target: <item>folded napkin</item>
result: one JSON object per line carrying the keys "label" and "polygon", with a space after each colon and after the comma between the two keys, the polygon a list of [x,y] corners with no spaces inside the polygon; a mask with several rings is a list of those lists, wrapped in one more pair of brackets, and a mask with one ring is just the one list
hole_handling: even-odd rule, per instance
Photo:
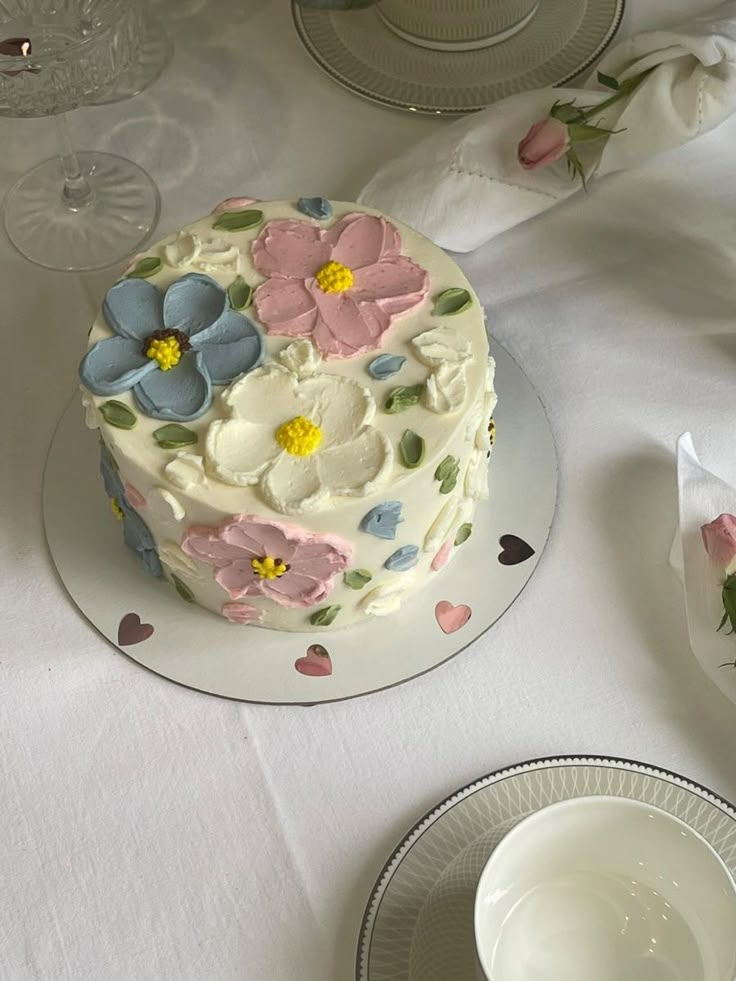
{"label": "folded napkin", "polygon": [[[677,461],[679,524],[669,561],[683,582],[691,648],[705,671],[731,700],[736,702],[736,634],[729,633],[731,626],[727,620],[718,631],[724,615],[723,584],[736,569],[736,521],[718,520],[722,515],[736,515],[736,489],[703,467],[699,462],[690,433],[685,433],[679,438],[677,446]],[[701,529],[708,525],[705,535]]]}
{"label": "folded napkin", "polygon": [[605,56],[583,89],[549,88],[519,93],[438,131],[407,152],[383,166],[363,190],[357,200],[401,219],[446,249],[469,252],[496,235],[548,209],[580,189],[580,180],[571,181],[564,159],[544,169],[524,170],[517,159],[517,146],[534,123],[546,117],[555,101],[597,106],[612,94],[597,81],[598,71],[621,82],[653,68],[631,95],[605,110],[598,122],[618,132],[615,136],[584,145],[583,155],[587,176],[600,176],[634,165],[663,150],[677,146],[717,126],[736,109],[736,0],[732,0],[667,30],[646,31],[620,43]]}

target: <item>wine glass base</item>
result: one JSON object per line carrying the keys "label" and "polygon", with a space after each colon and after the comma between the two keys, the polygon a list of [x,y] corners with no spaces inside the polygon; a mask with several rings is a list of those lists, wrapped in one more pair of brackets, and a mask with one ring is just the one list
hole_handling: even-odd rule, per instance
{"label": "wine glass base", "polygon": [[34,263],[55,270],[79,271],[99,269],[113,264],[132,254],[144,244],[157,224],[160,208],[159,190],[146,172],[132,161],[110,154],[84,151],[77,154],[79,165],[94,192],[90,203],[79,210],[71,210],[62,198],[63,176],[59,157],[43,162],[21,178],[7,194],[4,203],[4,223],[9,238],[18,251]]}

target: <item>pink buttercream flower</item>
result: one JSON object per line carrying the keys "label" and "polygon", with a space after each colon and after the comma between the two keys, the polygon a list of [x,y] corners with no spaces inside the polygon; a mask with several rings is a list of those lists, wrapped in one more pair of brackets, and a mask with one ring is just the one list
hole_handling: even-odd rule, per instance
{"label": "pink buttercream flower", "polygon": [[267,223],[253,244],[252,255],[255,268],[268,279],[255,290],[254,299],[256,314],[269,333],[294,337],[310,337],[326,358],[348,358],[379,347],[385,333],[396,318],[416,307],[427,295],[429,284],[427,272],[401,253],[401,238],[398,229],[386,219],[362,213],[350,213],[326,230],[303,220],[277,219]]}
{"label": "pink buttercream flower", "polygon": [[714,520],[702,526],[701,533],[705,548],[712,563],[728,576],[736,572],[736,516],[724,513]]}
{"label": "pink buttercream flower", "polygon": [[567,126],[561,121],[553,117],[548,117],[535,123],[518,146],[517,154],[519,162],[524,169],[530,170],[547,166],[559,160],[567,151],[570,145],[570,140]]}
{"label": "pink buttercream flower", "polygon": [[133,508],[140,508],[146,505],[146,498],[131,484],[127,482],[124,485],[125,496],[128,502]]}
{"label": "pink buttercream flower", "polygon": [[254,515],[240,514],[227,519],[218,527],[191,527],[181,543],[182,550],[190,556],[214,567],[216,582],[235,600],[250,595],[261,595],[287,607],[307,607],[321,602],[333,590],[334,577],[349,567],[352,557],[352,545],[338,536],[312,534],[296,526],[264,519]]}
{"label": "pink buttercream flower", "polygon": [[245,603],[237,602],[229,602],[224,604],[221,609],[221,614],[233,623],[240,624],[250,624],[259,620],[262,611],[257,608]]}
{"label": "pink buttercream flower", "polygon": [[438,571],[444,567],[449,559],[452,547],[452,541],[446,541],[440,548],[434,557],[431,563],[431,569],[434,571]]}
{"label": "pink buttercream flower", "polygon": [[218,215],[222,213],[244,209],[255,203],[257,199],[246,197],[231,197],[218,204],[212,212],[213,215]]}

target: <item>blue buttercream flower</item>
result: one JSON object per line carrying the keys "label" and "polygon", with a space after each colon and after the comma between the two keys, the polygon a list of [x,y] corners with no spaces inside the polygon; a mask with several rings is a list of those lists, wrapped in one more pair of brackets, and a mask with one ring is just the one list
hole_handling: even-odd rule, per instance
{"label": "blue buttercream flower", "polygon": [[101,447],[100,469],[106,493],[110,499],[114,512],[121,518],[123,525],[123,536],[126,545],[139,555],[143,566],[148,573],[155,577],[161,577],[163,573],[153,537],[145,522],[129,503],[113,457],[104,443]]}
{"label": "blue buttercream flower", "polygon": [[116,336],[99,341],[91,347],[81,362],[79,372],[83,385],[97,396],[112,396],[132,389],[135,400],[143,412],[154,418],[184,422],[199,418],[212,403],[212,385],[224,385],[260,364],[264,351],[263,337],[257,327],[247,318],[230,307],[227,292],[208,276],[188,273],[169,286],[165,293],[144,279],[123,279],[108,290],[103,306],[105,320]]}

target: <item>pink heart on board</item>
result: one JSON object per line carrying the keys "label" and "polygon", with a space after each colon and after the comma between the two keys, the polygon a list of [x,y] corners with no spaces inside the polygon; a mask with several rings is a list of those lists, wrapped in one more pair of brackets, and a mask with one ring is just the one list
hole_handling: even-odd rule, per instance
{"label": "pink heart on board", "polygon": [[134,613],[127,613],[122,618],[119,624],[118,631],[118,644],[122,646],[127,646],[139,643],[145,641],[154,633],[154,628],[152,624],[142,622],[138,614]]}
{"label": "pink heart on board", "polygon": [[332,664],[330,656],[327,650],[321,644],[313,644],[308,647],[306,656],[300,657],[295,663],[295,669],[303,675],[316,677],[323,676],[329,676],[332,672]]}
{"label": "pink heart on board", "polygon": [[469,606],[462,604],[455,606],[447,601],[439,601],[435,608],[435,615],[438,623],[443,632],[447,634],[453,633],[460,629],[467,623],[471,616],[472,611]]}

